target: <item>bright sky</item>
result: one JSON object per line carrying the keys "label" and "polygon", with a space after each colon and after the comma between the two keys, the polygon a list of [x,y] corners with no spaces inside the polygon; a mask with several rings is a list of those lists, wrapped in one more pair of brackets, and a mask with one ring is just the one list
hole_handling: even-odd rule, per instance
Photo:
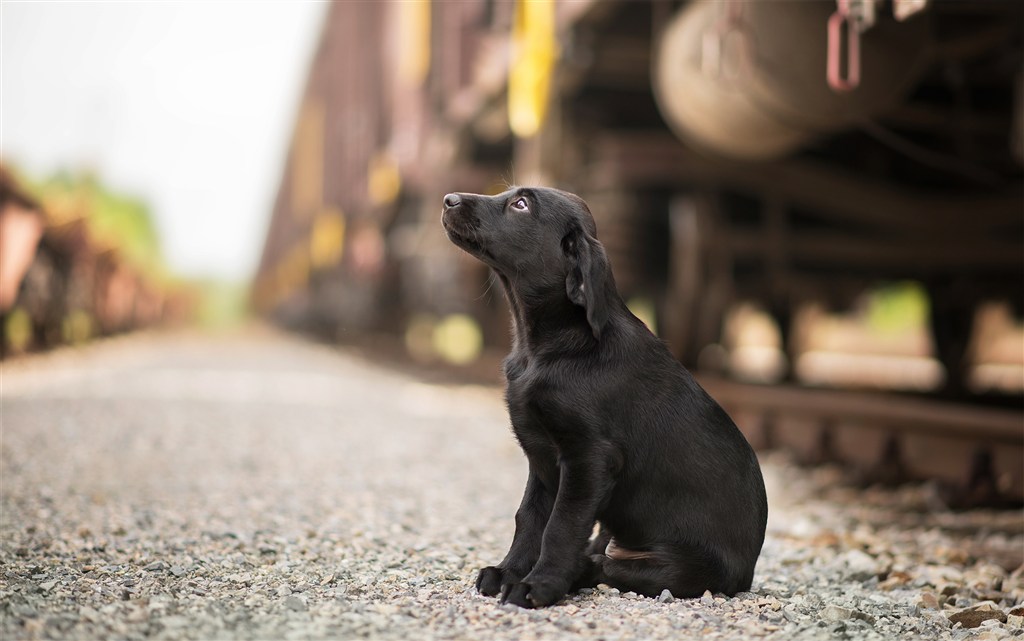
{"label": "bright sky", "polygon": [[1,0],[0,5],[0,157],[39,178],[60,169],[90,167],[112,188],[139,196],[151,205],[170,267],[180,274],[238,279],[249,277],[256,267],[307,70],[327,4],[312,2],[188,2],[20,2]]}

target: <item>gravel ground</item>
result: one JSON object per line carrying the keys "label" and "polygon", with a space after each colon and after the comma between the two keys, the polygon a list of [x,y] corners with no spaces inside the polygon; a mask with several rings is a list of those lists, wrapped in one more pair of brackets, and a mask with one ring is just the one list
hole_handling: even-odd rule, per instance
{"label": "gravel ground", "polygon": [[0,446],[0,639],[275,639],[315,638],[436,639],[631,638],[911,639],[1024,639],[1024,516],[1019,512],[947,512],[927,485],[894,490],[853,490],[832,468],[798,469],[776,454],[762,458],[771,509],[768,535],[751,592],[729,598],[708,594],[699,599],[645,598],[601,586],[543,611],[526,611],[477,595],[472,589],[477,568],[499,561],[510,539],[526,465],[511,436],[497,388],[428,384],[345,353],[262,330],[224,338],[187,334],[134,337],[4,364],[2,376],[2,442]]}

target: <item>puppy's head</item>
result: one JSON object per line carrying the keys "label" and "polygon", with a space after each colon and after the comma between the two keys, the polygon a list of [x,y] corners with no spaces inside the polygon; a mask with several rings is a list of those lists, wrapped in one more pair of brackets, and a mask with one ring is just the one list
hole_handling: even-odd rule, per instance
{"label": "puppy's head", "polygon": [[452,192],[444,197],[442,224],[451,241],[495,270],[523,295],[533,297],[558,295],[585,309],[588,322],[595,337],[599,337],[608,317],[610,288],[614,288],[608,262],[603,248],[596,238],[596,226],[586,203],[576,195],[555,189],[519,187],[494,196]]}

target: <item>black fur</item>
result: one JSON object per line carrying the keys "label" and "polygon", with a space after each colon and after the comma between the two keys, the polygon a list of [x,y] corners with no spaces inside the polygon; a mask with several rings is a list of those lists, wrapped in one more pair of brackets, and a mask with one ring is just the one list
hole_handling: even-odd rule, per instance
{"label": "black fur", "polygon": [[[730,418],[629,310],[618,295],[608,261],[586,202],[572,194],[552,189],[515,188],[495,196],[452,194],[446,196],[442,223],[451,241],[491,267],[503,284],[513,317],[513,349],[503,364],[507,383],[506,398],[514,432],[529,461],[528,482],[515,519],[515,534],[507,555],[498,565],[480,570],[477,590],[523,607],[539,607],[556,603],[572,590],[601,583],[655,597],[666,587],[677,597],[696,597],[707,591],[730,594],[749,589],[764,537],[768,509],[762,477],[755,454]],[[591,540],[595,522],[600,532]]]}

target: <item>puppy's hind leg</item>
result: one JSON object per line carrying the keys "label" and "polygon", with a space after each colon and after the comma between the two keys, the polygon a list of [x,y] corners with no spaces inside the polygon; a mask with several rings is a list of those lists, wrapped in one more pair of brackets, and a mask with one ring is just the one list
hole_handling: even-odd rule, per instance
{"label": "puppy's hind leg", "polygon": [[607,561],[607,557],[602,554],[590,554],[587,559],[580,574],[573,582],[569,592],[573,594],[585,588],[594,588],[599,584],[605,582],[603,570],[603,565]]}
{"label": "puppy's hind leg", "polygon": [[601,566],[601,581],[624,592],[631,591],[651,597],[657,597],[667,588],[677,598],[692,598],[701,596],[707,589],[716,592],[722,591],[722,580],[718,564],[700,554],[661,551],[640,553],[614,547],[614,541],[609,547],[610,554]]}
{"label": "puppy's hind leg", "polygon": [[588,556],[597,554],[600,555],[604,555],[608,545],[612,538],[611,532],[605,526],[599,526],[599,530],[595,537],[591,540],[588,546],[587,551]]}
{"label": "puppy's hind leg", "polygon": [[601,565],[600,583],[605,583],[623,592],[631,591],[650,597],[657,597],[668,587],[674,596],[684,597],[689,596],[699,596],[704,590],[691,594],[679,594],[677,571],[669,565],[648,560],[614,560],[606,558],[605,562]]}
{"label": "puppy's hind leg", "polygon": [[603,581],[602,567],[607,558],[604,554],[612,536],[609,530],[600,525],[598,531],[588,545],[586,553],[587,558],[580,576],[573,582],[570,592],[576,592],[584,588],[593,588]]}

